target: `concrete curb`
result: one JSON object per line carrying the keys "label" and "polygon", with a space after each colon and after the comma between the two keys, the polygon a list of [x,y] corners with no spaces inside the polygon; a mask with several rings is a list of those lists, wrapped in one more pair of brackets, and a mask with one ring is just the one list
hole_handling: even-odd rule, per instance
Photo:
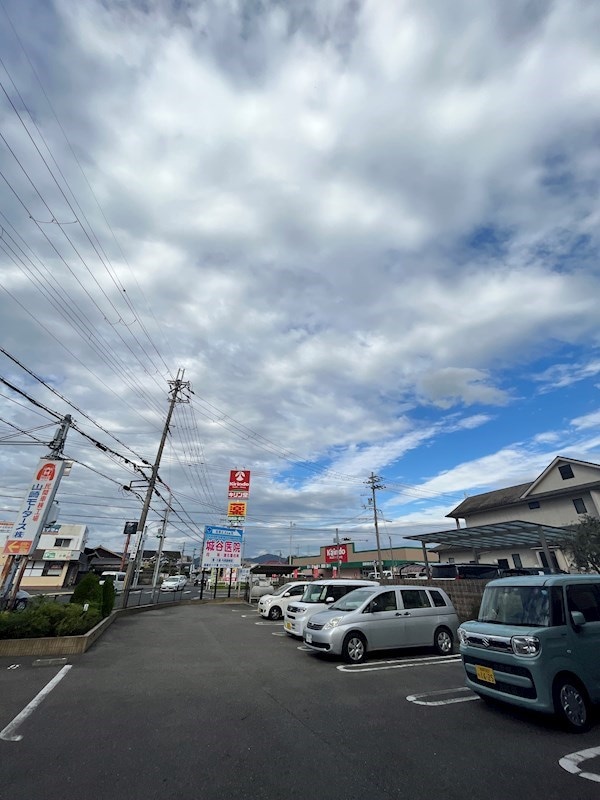
{"label": "concrete curb", "polygon": [[142,605],[114,611],[84,635],[57,637],[47,637],[20,639],[10,639],[0,640],[0,657],[7,656],[64,656],[84,654],[119,616],[128,616],[147,611],[185,605],[205,605],[209,603],[231,604],[244,602],[240,598],[218,598],[214,600],[187,599],[160,604]]}

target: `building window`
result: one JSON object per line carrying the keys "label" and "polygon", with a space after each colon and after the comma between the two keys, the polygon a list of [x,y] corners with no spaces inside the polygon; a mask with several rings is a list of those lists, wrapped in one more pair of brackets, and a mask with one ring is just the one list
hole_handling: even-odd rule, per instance
{"label": "building window", "polygon": [[71,539],[63,538],[56,538],[54,547],[70,547],[71,541]]}
{"label": "building window", "polygon": [[574,478],[574,474],[572,468],[570,464],[567,464],[559,466],[559,471],[563,480]]}
{"label": "building window", "polygon": [[509,563],[508,559],[504,558],[498,558],[498,567],[501,569],[509,569]]}
{"label": "building window", "polygon": [[522,568],[522,560],[520,554],[516,553],[515,554],[511,554],[515,568]]}
{"label": "building window", "polygon": [[44,565],[42,573],[43,576],[50,576],[57,577],[61,575],[64,566],[64,562],[46,561]]}
{"label": "building window", "polygon": [[576,511],[579,514],[583,514],[588,513],[584,502],[582,498],[577,498],[572,500]]}
{"label": "building window", "polygon": [[542,551],[539,552],[539,556],[541,561],[542,566],[545,568],[553,568],[556,570],[560,570],[556,556],[555,552],[551,550],[550,553],[551,560],[551,564],[548,563],[548,559],[546,558],[546,554]]}
{"label": "building window", "polygon": [[448,563],[455,563],[455,558],[453,557],[448,557]]}
{"label": "building window", "polygon": [[538,501],[532,501],[528,503],[529,510],[530,509],[539,509],[540,507],[540,502]]}

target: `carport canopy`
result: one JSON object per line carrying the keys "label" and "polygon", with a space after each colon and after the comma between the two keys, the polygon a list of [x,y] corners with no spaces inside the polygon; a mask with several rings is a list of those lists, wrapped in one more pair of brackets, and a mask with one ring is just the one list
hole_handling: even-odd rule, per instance
{"label": "carport canopy", "polygon": [[547,557],[547,563],[551,565],[549,546],[562,546],[565,540],[573,536],[573,531],[568,528],[520,520],[515,520],[462,528],[457,528],[423,534],[408,536],[404,538],[421,542],[426,564],[428,563],[426,544],[434,543],[459,548],[472,549],[472,551],[501,549],[513,547],[541,547]]}
{"label": "carport canopy", "polygon": [[297,567],[290,565],[280,565],[259,564],[252,566],[250,570],[251,574],[285,575],[291,574]]}

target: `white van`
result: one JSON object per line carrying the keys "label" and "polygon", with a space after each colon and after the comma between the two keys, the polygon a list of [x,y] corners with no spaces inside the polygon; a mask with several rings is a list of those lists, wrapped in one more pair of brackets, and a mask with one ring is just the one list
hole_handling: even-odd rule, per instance
{"label": "white van", "polygon": [[110,578],[113,582],[115,592],[121,592],[125,589],[126,572],[109,571],[101,573],[100,579]]}
{"label": "white van", "polygon": [[361,579],[326,579],[314,581],[308,585],[301,599],[288,604],[285,614],[284,631],[291,636],[302,638],[308,619],[318,612],[328,608],[333,603],[358,588],[372,586],[379,586],[379,582]]}

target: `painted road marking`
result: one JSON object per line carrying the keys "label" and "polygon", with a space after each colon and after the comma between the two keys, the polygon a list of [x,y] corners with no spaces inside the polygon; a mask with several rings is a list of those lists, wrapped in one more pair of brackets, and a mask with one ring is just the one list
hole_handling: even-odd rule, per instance
{"label": "painted road marking", "polygon": [[307,652],[313,652],[312,649],[304,645],[301,645],[296,648],[300,651]]}
{"label": "painted road marking", "polygon": [[272,632],[272,634],[271,635],[280,637],[284,637],[287,635],[283,632]]}
{"label": "painted road marking", "polygon": [[12,664],[7,667],[7,670],[12,670],[16,669],[20,667],[20,664]]}
{"label": "painted road marking", "polygon": [[0,739],[7,741],[19,741],[23,738],[22,735],[15,733],[21,723],[25,721],[41,703],[52,690],[63,678],[72,667],[72,665],[65,665],[55,676],[35,697],[0,733]]}
{"label": "painted road marking", "polygon": [[[406,696],[406,700],[419,705],[430,706],[438,706],[464,702],[472,701],[481,699],[467,687],[456,687],[458,688],[440,690],[419,694]],[[450,697],[446,699],[441,699],[443,695],[453,695],[455,694],[464,695],[466,696]],[[431,698],[436,697],[439,699],[431,700],[427,700],[422,698]]]}
{"label": "painted road marking", "polygon": [[390,660],[375,662],[369,662],[362,664],[356,664],[340,665],[336,667],[338,670],[346,672],[363,672],[378,671],[390,669],[406,668],[420,666],[431,666],[457,663],[461,658],[460,654],[455,656],[442,657],[440,656],[417,658],[406,660]]}
{"label": "painted road marking", "polygon": [[569,754],[559,760],[559,765],[567,771],[580,777],[600,783],[600,774],[582,771],[578,765],[584,761],[600,756],[600,747],[595,747]]}
{"label": "painted road marking", "polygon": [[270,626],[272,627],[277,626],[281,627],[283,623],[276,621],[271,621],[263,620],[265,621],[261,621],[255,622],[255,625],[261,625]]}

